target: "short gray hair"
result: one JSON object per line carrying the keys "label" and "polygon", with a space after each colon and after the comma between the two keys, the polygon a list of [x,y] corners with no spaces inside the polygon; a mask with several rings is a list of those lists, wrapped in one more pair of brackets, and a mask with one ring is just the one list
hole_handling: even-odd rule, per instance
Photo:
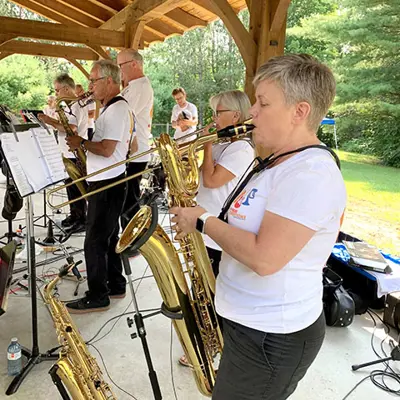
{"label": "short gray hair", "polygon": [[133,49],[125,49],[120,52],[131,58],[131,60],[135,61],[142,66],[143,66],[143,58],[142,56],[137,50]]}
{"label": "short gray hair", "polygon": [[271,58],[259,68],[253,81],[254,86],[257,87],[261,82],[266,80],[277,83],[282,90],[287,104],[292,105],[301,102],[306,102],[310,105],[311,109],[308,119],[308,124],[310,128],[316,131],[326,114],[334,99],[336,90],[336,83],[332,71],[326,66],[310,55],[304,54],[289,54]]}
{"label": "short gray hair", "polygon": [[55,82],[59,83],[60,85],[67,86],[74,90],[75,90],[75,83],[73,79],[66,73],[64,73],[57,76],[54,81]]}
{"label": "short gray hair", "polygon": [[115,64],[112,60],[108,60],[102,59],[104,60],[99,60],[94,62],[92,68],[92,69],[97,66],[100,70],[102,76],[105,77],[111,77],[114,83],[116,84],[120,84],[121,82],[120,70],[117,64]]}
{"label": "short gray hair", "polygon": [[214,112],[219,105],[230,111],[236,111],[240,112],[239,123],[243,122],[250,118],[249,110],[251,106],[250,100],[247,95],[243,92],[239,90],[232,90],[230,91],[225,91],[211,97],[209,102],[211,107]]}

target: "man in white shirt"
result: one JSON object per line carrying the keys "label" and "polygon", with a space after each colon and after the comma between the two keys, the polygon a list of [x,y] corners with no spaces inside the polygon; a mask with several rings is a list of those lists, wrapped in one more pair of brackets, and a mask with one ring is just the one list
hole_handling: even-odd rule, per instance
{"label": "man in white shirt", "polygon": [[[96,112],[96,102],[94,101],[90,101],[84,108],[87,110],[88,114],[88,128],[87,135],[89,140],[91,140],[93,136],[95,123],[94,124]],[[76,86],[76,90],[75,91],[77,96],[79,97],[85,94],[84,88],[81,84],[77,84]]]}
{"label": "man in white shirt", "polygon": [[[84,313],[94,311],[102,311],[108,309],[110,304],[110,298],[120,298],[125,297],[126,281],[122,273],[122,266],[120,258],[115,252],[115,247],[118,241],[119,223],[125,196],[125,184],[120,184],[88,197],[88,207],[86,233],[84,246],[88,285],[89,289],[84,298],[67,304],[68,310],[72,313]],[[71,149],[82,148],[87,152],[87,171],[89,175],[126,159],[130,145],[137,140],[133,135],[133,117],[128,104],[125,99],[118,95],[120,91],[120,74],[118,66],[108,59],[95,62],[90,74],[90,88],[95,99],[100,101],[103,107],[100,115],[96,121],[95,133],[91,141],[79,136],[70,137],[66,139]],[[126,165],[122,165],[88,178],[89,193],[102,188],[121,179],[125,176]]]}
{"label": "man in white shirt", "polygon": [[[193,104],[187,101],[186,96],[186,91],[180,87],[173,90],[172,94],[177,104],[173,107],[171,119],[172,127],[175,129],[174,138],[176,140],[193,132],[196,131],[196,127],[198,123],[198,114],[197,107]],[[186,137],[178,142],[180,144],[194,140],[197,136],[194,135]]]}
{"label": "man in white shirt", "polygon": [[[87,139],[88,119],[87,109],[80,107],[77,101],[70,106],[68,104],[63,108],[71,130],[75,133]],[[70,216],[63,220],[62,224],[68,232],[73,233],[84,231],[86,218],[86,200],[81,200],[70,204]],[[74,153],[70,151],[66,143],[66,135],[65,128],[59,120],[44,114],[39,114],[39,117],[42,121],[58,130],[58,138],[59,146],[63,156],[76,164],[76,158]],[[54,87],[57,98],[76,98],[75,89],[75,81],[67,74],[60,74],[54,81]],[[72,200],[82,195],[76,185],[72,185],[67,188],[67,192],[68,200]],[[67,183],[71,182],[71,178],[64,181]]]}
{"label": "man in white shirt", "polygon": [[[136,152],[131,152],[131,156],[142,153],[150,149],[149,141],[152,137],[151,132],[151,127],[153,112],[153,103],[154,99],[153,90],[149,78],[143,74],[143,59],[139,52],[133,49],[125,49],[118,54],[117,61],[121,71],[121,76],[124,88],[121,94],[127,101],[134,115],[135,121],[135,130],[138,144],[138,148]],[[141,175],[128,181],[128,189],[121,222],[124,229],[132,216],[134,216],[139,209],[140,189]],[[127,165],[127,175],[130,176],[142,172],[150,160],[150,155],[145,155],[134,160]]]}

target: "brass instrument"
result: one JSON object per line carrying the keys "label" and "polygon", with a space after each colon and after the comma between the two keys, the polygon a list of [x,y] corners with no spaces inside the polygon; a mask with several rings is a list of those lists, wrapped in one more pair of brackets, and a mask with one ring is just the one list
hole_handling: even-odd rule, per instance
{"label": "brass instrument", "polygon": [[[159,140],[155,140],[156,147],[141,153],[133,156],[85,176],[83,176],[69,183],[47,191],[47,202],[50,207],[54,209],[58,209],[75,202],[89,197],[102,191],[126,182],[132,179],[153,171],[157,168],[152,167],[148,168],[141,172],[126,177],[103,187],[87,193],[83,193],[81,197],[58,204],[52,204],[49,197],[74,184],[78,184],[87,179],[98,175],[111,169],[135,160],[140,157],[157,152],[159,152]],[[243,125],[230,126],[219,131],[200,137],[193,141],[181,145],[175,150],[181,155],[188,154],[193,145],[196,152],[205,142],[222,142],[246,137],[251,133],[255,126],[251,124],[251,120],[247,120]]]}
{"label": "brass instrument", "polygon": [[[79,97],[62,97],[57,99],[56,104],[56,111],[59,117],[60,122],[63,126],[67,137],[70,136],[74,136],[75,134],[70,127],[68,121],[61,103],[64,102],[70,106],[77,101],[80,107],[84,107],[89,103],[91,94],[90,92],[86,92]],[[63,156],[63,162],[66,170],[68,174],[73,181],[78,179],[86,175],[86,154],[82,148],[79,148],[73,151],[76,159],[76,164],[68,158]],[[83,180],[76,183],[77,187],[82,195],[86,194],[87,190],[86,182]],[[84,103],[81,102],[85,100],[89,100]]]}
{"label": "brass instrument", "polygon": [[[213,302],[213,298],[215,291],[215,279],[201,233],[197,232],[186,235],[183,239],[178,240],[180,250],[176,249],[170,238],[159,224],[151,236],[139,249],[142,254],[146,259],[152,271],[167,310],[180,310],[183,316],[183,320],[173,319],[175,330],[189,362],[193,367],[193,372],[198,388],[203,395],[211,396],[216,377],[216,371],[213,365],[214,357],[223,350],[223,340]],[[199,170],[195,155],[196,147],[217,137],[201,137],[189,147],[188,154],[188,161],[190,168],[186,166],[179,154],[176,143],[166,134],[162,134],[157,143],[157,148],[161,158],[161,162],[167,175],[168,194],[170,206],[190,207],[196,205],[194,198],[197,192],[199,183]],[[149,229],[151,217],[151,208],[147,206],[142,208],[132,219],[122,234],[116,248],[116,253],[121,253],[125,250],[135,241],[143,237]],[[190,280],[189,286],[186,277]]]}
{"label": "brass instrument", "polygon": [[49,307],[50,311],[56,330],[61,348],[59,355],[59,359],[53,366],[49,372],[61,395],[66,394],[66,389],[74,400],[115,400],[116,398],[110,387],[103,379],[102,373],[94,357],[90,354],[86,345],[64,304],[55,297],[52,292],[57,283],[70,271],[76,264],[64,266],[60,271],[58,276],[45,286],[43,294],[46,303]]}

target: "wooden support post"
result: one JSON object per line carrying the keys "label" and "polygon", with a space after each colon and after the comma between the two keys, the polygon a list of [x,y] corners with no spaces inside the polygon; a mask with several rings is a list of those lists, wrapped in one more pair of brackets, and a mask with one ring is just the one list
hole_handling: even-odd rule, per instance
{"label": "wooden support post", "polygon": [[[271,57],[284,54],[284,50],[287,10],[291,0],[262,0],[254,1],[250,2],[249,12],[250,10],[250,34],[252,39],[256,43],[257,51],[256,58],[252,69],[246,65],[245,91],[248,95],[252,103],[255,101],[255,91],[252,82],[258,68]],[[270,154],[270,150],[257,147],[257,153],[264,158]]]}
{"label": "wooden support post", "polygon": [[70,58],[65,58],[76,67],[84,74],[87,79],[89,78],[89,74],[84,68],[77,60]]}
{"label": "wooden support post", "polygon": [[146,22],[144,20],[140,20],[140,18],[144,14],[138,10],[134,9],[130,9],[128,16],[126,20],[125,29],[125,48],[132,48],[138,51],[140,40],[142,36]]}

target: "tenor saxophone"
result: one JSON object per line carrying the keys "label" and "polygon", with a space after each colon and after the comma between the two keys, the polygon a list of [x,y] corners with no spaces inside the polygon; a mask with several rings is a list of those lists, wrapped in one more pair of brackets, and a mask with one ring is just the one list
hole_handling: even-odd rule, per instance
{"label": "tenor saxophone", "polygon": [[[73,181],[78,179],[86,175],[86,154],[82,148],[77,148],[79,149],[73,150],[76,160],[76,164],[68,158],[63,156],[63,162],[66,170],[68,174]],[[90,92],[86,92],[79,97],[66,97],[58,98],[56,102],[56,111],[59,117],[60,122],[63,126],[67,137],[76,135],[69,125],[68,119],[65,114],[64,109],[61,103],[66,103],[70,105],[77,101],[80,107],[84,107],[86,104],[82,106],[81,101],[86,99],[90,96]],[[87,187],[85,181],[81,181],[76,184],[81,194],[83,195],[87,193]]]}
{"label": "tenor saxophone", "polygon": [[[198,388],[203,395],[211,396],[216,377],[216,370],[214,366],[214,359],[217,354],[222,352],[223,341],[214,306],[213,297],[215,290],[215,279],[201,233],[196,232],[187,235],[178,241],[179,250],[174,244],[161,226],[158,225],[148,240],[138,249],[147,261],[152,271],[163,300],[165,308],[171,312],[177,311],[183,315],[183,319],[173,319],[173,324],[188,361],[192,366],[195,379]],[[167,175],[168,194],[170,206],[189,207],[196,205],[194,198],[199,184],[199,172],[196,158],[193,151],[189,155],[188,165],[182,161],[177,146],[167,134],[162,134],[156,144],[161,158],[161,162]],[[116,248],[117,254],[126,250],[130,245],[148,232],[150,226],[151,214],[151,208],[147,206],[142,208],[132,219],[122,234]]]}
{"label": "tenor saxophone", "polygon": [[53,319],[61,349],[59,355],[59,359],[52,367],[49,372],[63,399],[84,400],[115,400],[116,398],[109,385],[103,380],[102,373],[95,358],[90,354],[84,341],[68,312],[64,304],[53,295],[53,290],[57,283],[68,273],[72,266],[68,265],[61,269],[57,277],[45,286],[43,294],[46,303],[49,307],[52,318]]}

